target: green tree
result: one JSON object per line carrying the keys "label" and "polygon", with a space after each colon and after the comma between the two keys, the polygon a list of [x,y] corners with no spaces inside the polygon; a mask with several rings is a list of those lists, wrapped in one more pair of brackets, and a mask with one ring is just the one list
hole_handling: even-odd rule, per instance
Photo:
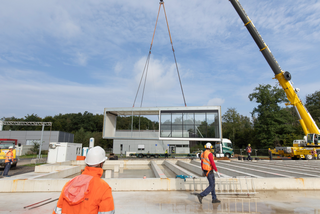
{"label": "green tree", "polygon": [[312,94],[308,94],[306,97],[306,106],[309,112],[313,118],[316,122],[319,128],[320,122],[320,91],[317,91]]}
{"label": "green tree", "polygon": [[254,123],[255,139],[258,144],[260,148],[273,148],[274,146],[278,146],[282,144],[287,144],[287,142],[290,138],[287,136],[295,132],[293,122],[296,118],[291,115],[289,110],[280,107],[280,103],[288,102],[284,91],[277,86],[273,86],[269,85],[260,85],[254,89],[253,93],[249,95],[250,101],[254,101],[260,104],[252,110],[252,117],[255,117]]}
{"label": "green tree", "polygon": [[223,136],[224,138],[228,138],[233,142],[234,146],[234,148],[245,148],[249,143],[253,145],[254,145],[253,136],[254,136],[252,124],[249,117],[241,115],[237,112],[235,108],[229,108],[226,113],[222,116],[223,122],[222,124],[223,128]]}
{"label": "green tree", "polygon": [[34,147],[30,148],[30,151],[34,154],[38,154],[39,152],[40,144],[36,142],[33,142],[33,146]]}
{"label": "green tree", "polygon": [[82,143],[84,147],[85,145],[88,146],[88,144],[90,137],[89,138],[87,137],[88,135],[84,130],[84,128],[80,128],[79,131],[75,132],[74,135],[74,142],[77,143]]}
{"label": "green tree", "polygon": [[132,117],[132,116],[127,117],[119,116],[117,118],[117,130],[131,130],[131,125],[133,125],[133,130],[158,130],[159,128],[159,123],[154,121],[152,121],[145,117],[141,116],[133,116],[133,120]]}

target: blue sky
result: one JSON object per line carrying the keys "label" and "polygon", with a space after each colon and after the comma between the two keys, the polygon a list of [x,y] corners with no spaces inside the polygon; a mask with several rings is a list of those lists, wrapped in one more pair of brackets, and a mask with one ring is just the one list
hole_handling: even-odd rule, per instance
{"label": "blue sky", "polygon": [[[60,1],[48,0],[44,1],[36,0],[20,1],[2,1],[0,9],[0,92],[0,118],[13,116],[20,118],[34,113],[42,117],[68,113],[88,112],[102,114],[105,107],[131,107],[134,99],[149,49],[159,6],[159,1],[142,0],[138,1],[120,0],[77,0]],[[272,79],[274,75],[229,1],[225,0],[180,1],[176,0],[166,0],[165,5],[174,46],[187,104],[189,106],[221,105],[223,114],[230,108],[235,108],[240,114],[248,116],[257,104],[247,98],[259,84],[278,84]],[[320,90],[319,70],[320,66],[320,2],[315,0],[282,1],[276,0],[261,1],[255,0],[242,0],[240,2],[264,39],[283,70],[291,73],[294,86],[302,90],[298,93],[304,102],[306,95]],[[147,107],[160,106],[184,106],[162,8],[153,45],[143,106]],[[141,95],[137,99],[136,106],[140,106]]]}

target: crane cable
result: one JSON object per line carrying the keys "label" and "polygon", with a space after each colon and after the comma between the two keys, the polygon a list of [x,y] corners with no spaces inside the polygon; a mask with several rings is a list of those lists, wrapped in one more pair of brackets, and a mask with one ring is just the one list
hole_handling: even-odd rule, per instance
{"label": "crane cable", "polygon": [[133,106],[134,108],[135,104],[139,91],[144,75],[145,74],[144,84],[143,89],[142,96],[141,100],[140,107],[142,107],[142,105],[144,94],[146,83],[147,76],[150,58],[151,52],[152,47],[155,33],[161,7],[162,4],[166,20],[168,30],[170,41],[172,48],[174,58],[178,76],[182,94],[185,106],[187,106],[185,99],[184,93],[180,76],[177,62],[174,49],[170,31],[167,17],[163,0],[160,0],[158,13],[154,30],[150,47],[148,56],[145,64],[141,78],[139,84],[136,95],[134,101]]}

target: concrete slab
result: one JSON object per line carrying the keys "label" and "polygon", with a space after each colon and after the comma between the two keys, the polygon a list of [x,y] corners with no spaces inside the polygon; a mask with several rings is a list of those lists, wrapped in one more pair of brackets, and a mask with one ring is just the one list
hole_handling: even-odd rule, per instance
{"label": "concrete slab", "polygon": [[175,162],[171,161],[164,161],[164,165],[170,169],[171,170],[175,172],[176,172],[177,175],[185,175],[194,177],[198,177],[198,176],[191,172],[187,170],[183,169],[183,168],[176,165],[175,166]]}
{"label": "concrete slab", "polygon": [[[183,213],[190,214],[210,213],[225,214],[225,213],[236,214],[244,213],[251,214],[255,214],[259,213],[268,214],[278,213],[283,214],[293,213],[297,214],[316,213],[320,213],[320,204],[318,203],[320,196],[317,191],[269,191],[261,192],[253,197],[243,196],[227,196],[223,195],[219,196],[221,204],[212,204],[210,196],[205,197],[202,204],[199,203],[196,197],[188,192],[179,191],[161,192],[142,191],[134,192],[115,192],[114,190],[113,194],[115,206],[115,210],[117,214],[137,214],[135,213],[154,214]],[[50,201],[59,197],[61,192],[56,192],[52,193],[0,193],[0,214],[34,214],[51,213],[56,205],[56,201],[50,203],[31,210],[22,208],[24,207],[50,198]]]}
{"label": "concrete slab", "polygon": [[163,171],[162,171],[154,161],[151,161],[151,167],[153,171],[153,174],[154,172],[156,178],[160,178],[165,179],[167,178]]}

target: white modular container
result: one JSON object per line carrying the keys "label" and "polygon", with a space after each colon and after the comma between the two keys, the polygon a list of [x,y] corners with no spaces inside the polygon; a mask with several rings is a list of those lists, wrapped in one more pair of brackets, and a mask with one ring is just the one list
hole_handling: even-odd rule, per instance
{"label": "white modular container", "polygon": [[72,160],[76,160],[77,155],[78,156],[81,156],[82,150],[82,144],[76,143],[54,142],[49,143],[48,158],[47,163],[52,163],[63,162]]}

